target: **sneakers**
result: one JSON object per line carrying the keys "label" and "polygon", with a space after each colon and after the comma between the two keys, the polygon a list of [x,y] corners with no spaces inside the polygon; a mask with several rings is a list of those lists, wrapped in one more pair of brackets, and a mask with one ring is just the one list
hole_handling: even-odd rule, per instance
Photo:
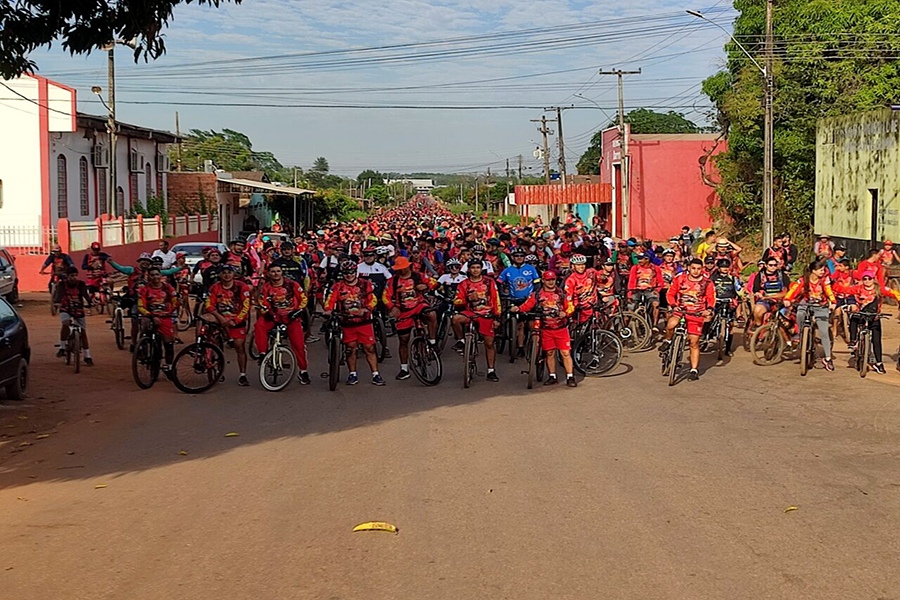
{"label": "sneakers", "polygon": [[569,387],[573,387],[571,388],[577,387],[577,383],[574,377],[575,376],[568,376],[566,380],[566,385]]}
{"label": "sneakers", "polygon": [[695,381],[699,380],[699,372],[695,369],[691,369],[690,373],[689,374],[689,380],[691,381]]}
{"label": "sneakers", "polygon": [[498,382],[499,381],[499,377],[497,375],[495,371],[492,371],[488,372],[486,377],[488,381],[494,382]]}
{"label": "sneakers", "polygon": [[548,377],[548,378],[544,383],[543,385],[546,386],[556,385],[559,383],[558,378],[554,375],[552,375]]}
{"label": "sneakers", "polygon": [[376,375],[373,375],[372,380],[372,384],[378,386],[382,386],[386,385],[384,380],[380,374]]}
{"label": "sneakers", "polygon": [[465,346],[465,344],[464,340],[458,340],[454,345],[452,348],[455,351],[461,354],[464,350]]}
{"label": "sneakers", "polygon": [[835,369],[832,359],[823,358],[823,362],[824,368],[828,371],[833,372]]}
{"label": "sneakers", "polygon": [[308,373],[309,372],[300,372],[298,375],[298,380],[301,385],[310,385],[311,383],[310,377]]}
{"label": "sneakers", "polygon": [[348,377],[346,384],[352,386],[352,385],[356,385],[359,383],[359,379],[357,374],[355,374],[351,373]]}
{"label": "sneakers", "polygon": [[57,351],[56,356],[57,358],[61,358],[65,356],[65,351],[62,347]]}
{"label": "sneakers", "polygon": [[664,355],[668,350],[671,344],[672,343],[668,340],[664,340],[660,345],[659,350],[660,355]]}
{"label": "sneakers", "polygon": [[241,375],[238,380],[238,383],[237,381],[238,386],[245,387],[249,386],[249,382],[246,376],[247,375]]}
{"label": "sneakers", "polygon": [[872,366],[872,369],[876,372],[880,374],[884,374],[887,372],[883,363],[877,363]]}
{"label": "sneakers", "polygon": [[400,380],[404,380],[409,379],[411,375],[409,371],[404,369],[401,369],[399,373],[396,375],[395,379]]}
{"label": "sneakers", "polygon": [[517,350],[516,354],[516,358],[525,358],[525,348],[520,346]]}
{"label": "sneakers", "polygon": [[94,362],[93,362],[92,358],[85,358],[84,360],[84,364],[87,366],[94,366]]}

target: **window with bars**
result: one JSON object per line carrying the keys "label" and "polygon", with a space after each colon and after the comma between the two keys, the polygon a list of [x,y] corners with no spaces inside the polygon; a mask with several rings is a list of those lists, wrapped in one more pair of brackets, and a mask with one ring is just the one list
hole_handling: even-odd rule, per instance
{"label": "window with bars", "polygon": [[149,202],[149,200],[153,194],[152,183],[152,170],[149,162],[145,164],[145,168],[146,202]]}
{"label": "window with bars", "polygon": [[97,185],[98,207],[98,215],[108,214],[108,198],[107,175],[105,171],[99,174]]}
{"label": "window with bars", "polygon": [[125,212],[125,196],[124,191],[120,185],[116,191],[116,195],[117,215],[124,216]]}
{"label": "window with bars", "polygon": [[81,157],[79,161],[79,190],[80,212],[81,216],[89,216],[90,212],[89,205],[88,176],[88,163],[86,157]]}
{"label": "window with bars", "polygon": [[132,209],[140,204],[139,200],[138,187],[139,184],[137,172],[132,172],[130,175],[130,205]]}
{"label": "window with bars", "polygon": [[66,218],[68,214],[67,181],[67,162],[65,156],[60,154],[57,159],[57,172],[58,184],[57,188],[58,200],[58,218]]}

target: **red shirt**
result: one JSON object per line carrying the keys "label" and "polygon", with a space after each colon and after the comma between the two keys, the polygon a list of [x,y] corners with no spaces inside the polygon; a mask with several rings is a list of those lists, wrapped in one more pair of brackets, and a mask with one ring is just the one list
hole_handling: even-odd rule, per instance
{"label": "red shirt", "polygon": [[406,278],[396,275],[389,280],[384,293],[384,303],[388,310],[392,309],[396,306],[403,312],[409,311],[426,302],[423,292],[416,289],[417,285],[426,284],[430,289],[434,289],[436,283],[433,279],[427,278],[414,271]]}
{"label": "red shirt", "polygon": [[500,299],[495,280],[482,276],[481,280],[476,282],[469,278],[461,282],[457,289],[457,294],[453,304],[458,307],[462,307],[480,317],[500,317]]}
{"label": "red shirt", "polygon": [[81,318],[85,317],[85,303],[89,301],[89,296],[87,291],[85,282],[78,280],[74,285],[66,281],[61,282],[57,289],[57,295],[55,300],[60,306],[59,310],[74,318]]}
{"label": "red shirt", "polygon": [[204,307],[206,312],[217,312],[223,316],[232,319],[238,324],[245,322],[249,314],[250,306],[251,288],[246,284],[235,279],[231,288],[226,289],[221,281],[214,284],[210,287],[209,294]]}
{"label": "red shirt", "polygon": [[699,312],[715,306],[715,289],[708,277],[703,276],[698,280],[692,279],[688,273],[681,273],[675,277],[667,293],[667,300],[670,306],[677,306],[689,312]]}
{"label": "red shirt", "polygon": [[557,330],[567,328],[569,316],[574,312],[574,307],[566,293],[558,287],[552,291],[545,289],[537,290],[521,307],[521,311],[530,311],[536,307],[541,314],[541,327],[545,329]]}
{"label": "red shirt", "polygon": [[651,264],[644,266],[639,265],[633,265],[630,271],[628,287],[629,295],[634,291],[655,290],[660,290],[664,285],[663,276],[659,266]]}
{"label": "red shirt", "polygon": [[330,312],[336,311],[343,325],[348,326],[362,325],[372,321],[372,312],[377,305],[377,301],[372,284],[368,279],[358,278],[354,285],[342,280],[338,281],[334,284],[328,297],[325,302],[325,309]]}
{"label": "red shirt", "polygon": [[289,278],[283,278],[281,285],[276,285],[268,281],[261,286],[259,297],[259,302],[269,313],[283,321],[287,320],[290,313],[305,308],[308,300],[299,283]]}
{"label": "red shirt", "polygon": [[597,302],[598,292],[598,283],[597,285],[598,274],[594,269],[588,268],[582,274],[574,271],[567,277],[564,288],[566,294],[576,309],[593,309]]}
{"label": "red shirt", "polygon": [[138,296],[138,310],[140,314],[149,316],[160,317],[172,317],[177,306],[175,290],[168,284],[164,282],[159,288],[155,288],[148,284],[141,287]]}

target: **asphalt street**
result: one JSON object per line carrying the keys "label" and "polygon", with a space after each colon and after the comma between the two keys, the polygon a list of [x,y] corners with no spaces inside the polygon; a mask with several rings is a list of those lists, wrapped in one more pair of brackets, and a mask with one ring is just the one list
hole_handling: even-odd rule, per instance
{"label": "asphalt street", "polygon": [[[322,343],[311,345],[313,386],[292,385],[280,394],[236,386],[232,364],[226,381],[200,397],[181,394],[167,381],[141,392],[132,381],[128,353],[116,350],[101,317],[89,318],[97,365],[77,375],[51,355],[56,326],[45,306],[28,301],[24,310],[35,349],[31,398],[23,403],[0,401],[0,535],[4,541],[0,569],[0,597],[17,600],[46,599],[476,599],[900,599],[900,387],[900,372],[860,379],[847,365],[842,343],[835,374],[818,369],[802,379],[795,363],[758,368],[741,349],[723,365],[704,355],[701,381],[666,386],[655,351],[628,356],[615,376],[581,381],[578,388],[527,389],[520,364],[499,363],[500,384],[480,379],[463,391],[460,357],[448,353],[443,383],[428,389],[414,380],[396,382],[397,358],[384,365],[387,387],[371,387],[363,363],[362,384],[330,392],[318,373],[325,369]],[[394,523],[400,532],[351,532],[356,524],[374,520]],[[897,340],[885,343],[893,355]]]}

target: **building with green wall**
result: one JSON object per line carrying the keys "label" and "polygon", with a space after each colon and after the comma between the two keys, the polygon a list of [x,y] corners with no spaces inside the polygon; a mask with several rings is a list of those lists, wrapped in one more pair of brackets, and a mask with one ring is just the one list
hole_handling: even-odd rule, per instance
{"label": "building with green wall", "polygon": [[879,246],[884,239],[900,240],[900,112],[886,109],[820,119],[817,126],[815,231],[846,243],[854,256],[861,256],[867,248]]}

